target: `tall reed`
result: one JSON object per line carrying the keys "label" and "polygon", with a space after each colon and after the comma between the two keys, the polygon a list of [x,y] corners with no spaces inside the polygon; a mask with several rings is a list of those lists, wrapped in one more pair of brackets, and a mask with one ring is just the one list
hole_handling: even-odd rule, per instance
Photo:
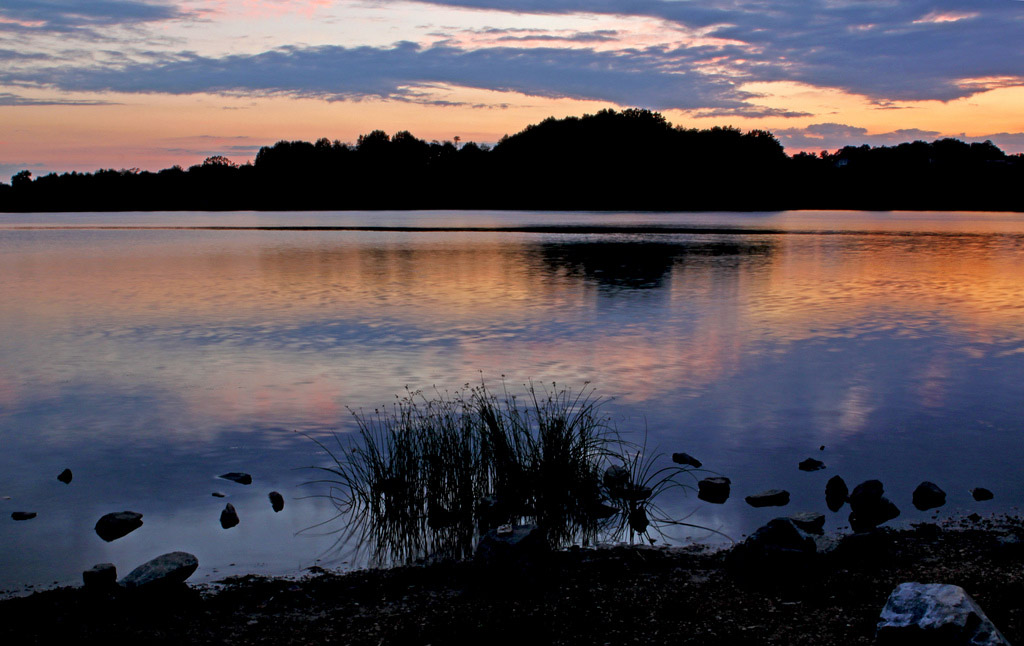
{"label": "tall reed", "polygon": [[[358,433],[344,441],[336,435],[336,449],[317,442],[334,461],[330,467],[313,467],[330,475],[312,482],[328,486],[327,494],[344,523],[337,543],[356,549],[369,548],[374,561],[406,563],[427,557],[468,558],[481,534],[504,524],[536,523],[552,546],[595,541],[602,532],[624,532],[649,537],[647,526],[633,522],[651,509],[651,497],[668,488],[687,485],[676,478],[689,469],[674,466],[651,473],[638,467],[642,448],[624,441],[600,409],[604,401],[588,384],[581,389],[536,387],[530,382],[521,398],[504,389],[500,399],[483,384],[429,398],[420,391],[408,391],[388,408],[374,410],[371,415],[352,410]],[[621,481],[607,474],[626,472]],[[635,480],[639,478],[655,482],[653,487]]]}

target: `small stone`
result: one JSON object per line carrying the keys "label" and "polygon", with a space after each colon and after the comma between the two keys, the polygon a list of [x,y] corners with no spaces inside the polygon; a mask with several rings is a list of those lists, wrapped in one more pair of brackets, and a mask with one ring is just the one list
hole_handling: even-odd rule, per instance
{"label": "small stone", "polygon": [[230,480],[239,484],[246,485],[252,484],[253,480],[251,474],[236,472],[230,472],[219,476],[220,478]]}
{"label": "small stone", "polygon": [[803,471],[814,471],[821,470],[826,468],[825,464],[821,461],[811,458],[807,458],[799,463],[798,468]]}
{"label": "small stone", "polygon": [[876,644],[881,646],[911,644],[929,644],[959,646],[1009,646],[1009,642],[992,623],[974,600],[961,587],[947,584],[925,584],[911,582],[898,585],[890,595],[881,613],[876,634]]}
{"label": "small stone", "polygon": [[221,492],[214,492],[210,495],[217,498],[223,498],[227,495]]}
{"label": "small stone", "polygon": [[677,464],[698,468],[702,467],[702,462],[687,453],[680,452],[672,454],[672,461]]}
{"label": "small stone", "polygon": [[95,525],[95,531],[104,541],[109,542],[120,538],[135,530],[143,525],[142,514],[130,511],[124,511],[107,514],[100,518]]}
{"label": "small stone", "polygon": [[239,518],[235,509],[231,503],[228,503],[225,508],[221,513],[220,518],[220,523],[223,529],[229,529],[239,524]]}
{"label": "small stone", "polygon": [[273,491],[268,494],[268,497],[271,503],[272,507],[275,512],[280,512],[284,507],[285,502],[283,496],[279,492]]}
{"label": "small stone", "polygon": [[933,483],[928,481],[922,481],[914,491],[912,500],[914,505],[918,510],[923,511],[944,505],[946,501],[946,494],[943,490]]}
{"label": "small stone", "polygon": [[38,515],[34,512],[15,511],[11,515],[12,519],[16,521],[22,521],[31,519],[36,517]]}
{"label": "small stone", "polygon": [[971,489],[971,494],[976,501],[985,501],[990,500],[994,498],[993,492],[988,489],[982,487]]}
{"label": "small stone", "polygon": [[184,552],[178,551],[161,555],[132,570],[120,583],[127,588],[135,588],[164,586],[183,583],[193,574],[198,567],[198,560],[194,555]]}
{"label": "small stone", "polygon": [[698,483],[698,492],[697,497],[704,501],[716,504],[722,504],[729,498],[731,481],[726,477],[711,477],[702,479]]}
{"label": "small stone", "polygon": [[775,489],[765,491],[745,497],[745,501],[750,505],[757,508],[771,506],[783,506],[788,504],[790,500],[790,495],[788,491]]}
{"label": "small stone", "polygon": [[65,484],[69,484],[72,480],[73,476],[71,470],[66,468],[56,477],[59,481]]}
{"label": "small stone", "polygon": [[829,510],[836,513],[846,502],[849,495],[849,491],[845,481],[838,475],[832,477],[826,484],[825,492],[826,504]]}
{"label": "small stone", "polygon": [[826,445],[822,445],[819,447],[819,451],[824,451],[826,447],[824,446]]}
{"label": "small stone", "polygon": [[803,512],[787,517],[792,523],[805,532],[819,535],[824,533],[825,515],[817,512]]}
{"label": "small stone", "polygon": [[84,588],[92,590],[100,590],[113,588],[117,582],[117,576],[115,564],[107,563],[100,563],[87,570],[82,572]]}

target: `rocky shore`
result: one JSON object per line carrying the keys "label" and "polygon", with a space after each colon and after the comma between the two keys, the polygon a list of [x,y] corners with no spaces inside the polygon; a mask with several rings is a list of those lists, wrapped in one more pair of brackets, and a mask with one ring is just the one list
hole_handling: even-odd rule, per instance
{"label": "rocky shore", "polygon": [[537,562],[498,567],[468,561],[339,574],[315,568],[298,580],[248,576],[228,578],[214,586],[171,585],[152,590],[111,587],[106,589],[62,588],[0,602],[0,642],[7,644],[66,643],[127,644],[447,644],[451,643],[582,644],[693,644],[741,646],[747,644],[874,644],[880,614],[894,588],[907,582],[951,584],[965,589],[1010,643],[1020,643],[1024,632],[1024,520],[1014,517],[983,518],[973,514],[967,518],[897,530],[882,528],[858,534],[818,538],[814,550],[799,556],[786,550],[784,558],[750,559],[751,545],[715,552],[684,548],[611,547],[554,552]]}

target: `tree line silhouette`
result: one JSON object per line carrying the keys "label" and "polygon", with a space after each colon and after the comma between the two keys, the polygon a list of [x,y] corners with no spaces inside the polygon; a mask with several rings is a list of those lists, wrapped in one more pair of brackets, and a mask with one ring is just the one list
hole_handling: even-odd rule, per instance
{"label": "tree line silhouette", "polygon": [[952,138],[879,147],[849,145],[833,153],[788,155],[771,132],[721,127],[694,129],[673,126],[659,112],[628,109],[560,119],[550,118],[502,139],[494,146],[420,140],[405,130],[392,135],[378,129],[359,137],[354,145],[321,138],[314,143],[284,140],[260,150],[252,163],[238,165],[219,155],[186,169],[177,166],[155,172],[132,170],[99,170],[93,173],[51,173],[34,179],[27,169],[0,186],[0,211],[245,210],[446,209],[633,210],[767,210],[797,209],[1024,210],[1024,154],[1008,155],[989,141],[969,144]]}

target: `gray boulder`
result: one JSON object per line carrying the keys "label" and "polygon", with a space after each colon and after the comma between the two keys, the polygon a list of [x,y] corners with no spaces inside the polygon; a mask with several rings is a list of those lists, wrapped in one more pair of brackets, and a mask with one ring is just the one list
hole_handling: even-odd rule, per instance
{"label": "gray boulder", "polygon": [[280,512],[284,507],[284,498],[279,492],[273,491],[268,494],[268,497],[271,503],[272,507],[275,512]]}
{"label": "gray boulder", "polygon": [[127,588],[152,588],[184,583],[198,568],[198,559],[193,555],[185,552],[177,551],[159,556],[137,567],[121,580],[121,585]]}
{"label": "gray boulder", "polygon": [[98,520],[94,528],[96,532],[104,541],[109,542],[120,538],[135,530],[143,525],[142,514],[131,511],[110,513],[103,516]]}
{"label": "gray boulder", "polygon": [[250,474],[238,472],[228,472],[230,473],[223,474],[219,476],[220,478],[230,480],[239,484],[248,485],[252,484],[253,480]]}
{"label": "gray boulder", "polygon": [[711,477],[702,479],[698,483],[698,492],[697,497],[702,500],[716,504],[722,504],[729,498],[731,481],[726,477]]}
{"label": "gray boulder", "polygon": [[849,496],[849,491],[845,482],[840,476],[836,475],[829,479],[825,489],[826,505],[830,511],[836,512],[846,503]]}
{"label": "gray boulder", "polygon": [[672,461],[677,464],[698,468],[702,467],[702,462],[690,455],[684,452],[672,453]]}
{"label": "gray boulder", "polygon": [[944,505],[946,501],[946,494],[943,490],[933,483],[929,481],[922,481],[913,492],[912,503],[919,510],[923,511]]}
{"label": "gray boulder", "polygon": [[879,645],[980,646],[1010,646],[1008,642],[973,599],[959,586],[944,584],[925,584],[909,582],[898,585],[890,595],[882,611],[877,628],[876,638]]}
{"label": "gray boulder", "polygon": [[788,518],[775,518],[757,530],[742,543],[733,548],[727,556],[727,563],[745,575],[759,576],[767,574],[783,585],[789,580],[789,576],[804,570],[810,565],[814,556],[817,552],[817,546],[812,536],[802,530]]}
{"label": "gray boulder", "polygon": [[87,570],[82,572],[84,588],[91,590],[101,590],[110,589],[117,585],[117,576],[116,567],[110,563],[100,563]]}
{"label": "gray boulder", "polygon": [[993,492],[988,489],[982,487],[971,489],[971,493],[975,501],[985,501],[990,500],[994,498]]}
{"label": "gray boulder", "polygon": [[799,528],[807,533],[820,535],[824,533],[825,515],[817,512],[802,512],[788,517],[789,520]]}
{"label": "gray boulder", "polygon": [[235,509],[231,503],[228,503],[225,508],[221,513],[220,518],[220,523],[223,529],[228,529],[238,525],[239,523],[239,518]]}
{"label": "gray boulder", "polygon": [[765,491],[745,497],[745,501],[750,505],[757,508],[771,506],[784,506],[788,504],[790,500],[790,495],[788,491],[775,489]]}
{"label": "gray boulder", "polygon": [[798,468],[803,471],[815,471],[824,469],[827,467],[823,462],[813,458],[808,458],[798,463]]}

